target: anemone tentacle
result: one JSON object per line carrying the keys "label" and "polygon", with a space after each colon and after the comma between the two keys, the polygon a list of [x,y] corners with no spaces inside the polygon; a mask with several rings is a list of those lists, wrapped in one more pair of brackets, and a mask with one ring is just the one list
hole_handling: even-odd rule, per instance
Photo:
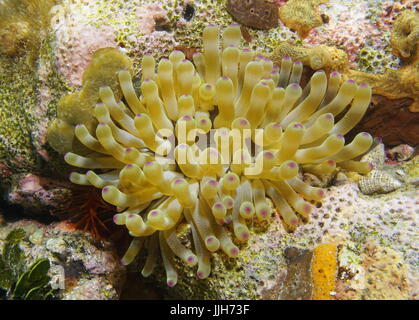
{"label": "anemone tentacle", "polygon": [[[365,112],[371,97],[371,89],[365,84],[358,85],[350,80],[341,84],[339,74],[335,72],[328,77],[323,71],[315,72],[304,89],[299,84],[302,72],[302,64],[285,56],[280,66],[274,66],[272,61],[248,48],[240,49],[240,30],[236,24],[225,29],[221,42],[219,27],[208,26],[203,32],[203,51],[194,55],[193,62],[187,60],[182,52],[175,51],[167,58],[157,63],[151,56],[144,56],[142,63],[141,96],[135,92],[130,72],[122,69],[117,76],[125,99],[117,102],[110,87],[101,87],[99,94],[100,100],[94,112],[99,124],[93,133],[82,125],[76,126],[76,136],[84,146],[92,150],[92,157],[70,153],[65,156],[67,163],[77,167],[90,169],[86,174],[74,173],[71,177],[72,182],[101,188],[104,200],[118,207],[119,213],[114,216],[115,223],[125,226],[134,239],[122,261],[127,265],[143,247],[147,247],[150,254],[142,273],[146,277],[152,272],[159,246],[166,271],[168,286],[176,285],[177,275],[173,260],[177,257],[191,267],[198,266],[197,277],[204,278],[210,274],[210,253],[222,249],[229,257],[237,257],[239,250],[229,234],[233,234],[240,241],[247,241],[249,234],[247,223],[253,219],[267,220],[276,209],[291,230],[302,220],[308,220],[312,207],[310,201],[321,201],[326,191],[308,185],[299,178],[299,170],[305,170],[317,174],[328,174],[340,167],[363,173],[372,170],[368,164],[353,160],[369,149],[374,139],[367,133],[360,133],[346,147],[344,135],[358,123]],[[195,253],[180,242],[176,235],[176,227],[184,219],[191,227]]]}

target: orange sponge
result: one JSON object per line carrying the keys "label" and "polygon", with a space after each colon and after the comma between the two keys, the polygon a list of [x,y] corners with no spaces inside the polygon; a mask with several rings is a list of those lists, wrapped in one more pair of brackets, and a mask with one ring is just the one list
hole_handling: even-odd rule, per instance
{"label": "orange sponge", "polygon": [[313,291],[312,300],[334,300],[335,298],[331,293],[335,291],[335,282],[337,274],[337,249],[335,245],[331,244],[322,244],[313,249],[312,267],[312,271]]}

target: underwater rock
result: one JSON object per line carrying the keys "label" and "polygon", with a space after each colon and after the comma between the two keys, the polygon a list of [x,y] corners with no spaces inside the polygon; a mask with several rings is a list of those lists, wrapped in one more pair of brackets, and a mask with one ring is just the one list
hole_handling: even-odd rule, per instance
{"label": "underwater rock", "polygon": [[20,220],[20,221],[0,226],[0,248],[2,248],[6,237],[10,231],[16,228],[22,228],[26,233],[25,239],[20,243],[20,247],[24,252],[28,265],[40,258],[47,258],[51,265],[49,274],[52,278],[50,283],[53,288],[58,289],[58,298],[64,300],[103,300],[118,299],[120,291],[125,280],[125,268],[119,264],[119,260],[111,244],[107,242],[94,242],[90,236],[80,231],[76,232],[68,229],[64,223],[46,226],[30,220]]}
{"label": "underwater rock", "polygon": [[313,255],[313,251],[306,249],[302,249],[294,247],[285,248],[284,255],[287,262],[287,268],[286,277],[281,286],[277,286],[279,290],[272,290],[275,289],[265,290],[262,294],[263,299],[278,300],[307,300],[311,298],[313,289],[311,269],[311,263]]}
{"label": "underwater rock", "polygon": [[323,19],[317,8],[320,4],[328,3],[330,0],[290,0],[279,9],[279,15],[281,20],[286,26],[292,30],[295,30],[302,39],[306,37],[310,31],[310,30],[323,24]]}
{"label": "underwater rock", "polygon": [[417,279],[418,271],[416,267],[409,271],[409,267],[406,263],[403,254],[386,246],[382,246],[375,240],[369,240],[360,247],[356,248],[353,242],[348,242],[339,252],[338,256],[340,266],[338,278],[336,286],[336,298],[339,300],[398,300],[417,299],[418,286]]}
{"label": "underwater rock", "polygon": [[246,26],[253,27],[259,29],[269,29],[278,27],[279,24],[278,19],[278,6],[274,3],[270,2],[267,0],[227,0],[226,6],[227,10],[233,17],[237,21],[242,24]]}
{"label": "underwater rock", "polygon": [[415,147],[419,142],[419,127],[417,124],[419,121],[419,113],[409,111],[409,108],[412,104],[412,100],[408,98],[391,100],[379,95],[373,95],[372,98],[371,103],[362,121],[355,128],[353,132],[366,131],[375,136],[381,137],[384,143],[388,146],[395,146],[401,144],[407,144]]}
{"label": "underwater rock", "polygon": [[26,214],[33,215],[47,215],[66,206],[72,195],[70,189],[71,185],[66,182],[58,181],[48,178],[44,178],[31,174],[18,174],[13,177],[10,189],[7,195],[7,200],[12,204],[21,206]]}

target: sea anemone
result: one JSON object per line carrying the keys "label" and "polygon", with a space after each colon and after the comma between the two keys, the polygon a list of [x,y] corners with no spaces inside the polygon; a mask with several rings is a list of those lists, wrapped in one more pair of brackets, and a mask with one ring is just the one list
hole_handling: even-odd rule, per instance
{"label": "sea anemone", "polygon": [[[321,175],[331,173],[338,167],[365,174],[371,170],[370,164],[353,160],[368,150],[373,140],[369,133],[361,132],[346,147],[344,136],[360,121],[370,103],[371,89],[366,83],[358,85],[350,80],[342,83],[339,73],[333,71],[327,80],[326,72],[316,71],[303,89],[299,84],[303,69],[302,63],[285,56],[280,67],[273,65],[272,61],[248,48],[240,49],[240,27],[234,24],[224,31],[220,45],[219,28],[211,25],[203,31],[203,52],[194,54],[192,64],[181,51],[173,51],[167,59],[163,59],[157,64],[152,56],[143,56],[142,63],[141,96],[136,95],[130,71],[120,70],[118,76],[124,101],[117,101],[110,87],[101,87],[99,91],[100,102],[95,105],[94,115],[98,122],[94,133],[83,124],[75,126],[75,135],[82,144],[94,152],[85,157],[71,152],[65,155],[65,162],[76,167],[90,169],[85,173],[72,173],[70,178],[73,183],[93,186],[102,189],[102,198],[119,209],[113,220],[117,225],[125,225],[133,239],[122,261],[125,265],[131,263],[144,245],[149,253],[142,273],[146,277],[153,271],[159,248],[165,268],[168,286],[174,286],[178,280],[174,262],[175,255],[191,267],[198,265],[197,276],[205,279],[211,272],[210,253],[221,249],[228,257],[236,257],[240,251],[231,238],[231,232],[239,242],[247,241],[249,237],[248,220],[268,220],[276,209],[289,229],[295,228],[301,218],[307,220],[312,209],[311,201],[320,201],[326,192],[322,189],[308,185],[298,175],[300,169]],[[194,252],[177,238],[176,227],[183,219],[189,224],[192,234]]]}

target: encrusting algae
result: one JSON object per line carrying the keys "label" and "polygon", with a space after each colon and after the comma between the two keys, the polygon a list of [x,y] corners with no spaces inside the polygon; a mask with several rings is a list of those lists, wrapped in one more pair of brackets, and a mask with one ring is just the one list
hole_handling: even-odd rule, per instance
{"label": "encrusting algae", "polygon": [[278,27],[279,24],[278,19],[278,9],[277,5],[268,1],[262,0],[248,0],[244,1],[240,0],[228,0],[226,4],[226,8],[229,13],[234,17],[234,19],[241,23],[241,24],[259,29],[269,29]]}
{"label": "encrusting algae", "polygon": [[300,38],[305,38],[312,29],[319,26],[323,25],[323,19],[317,8],[320,4],[328,3],[330,0],[288,0],[279,10],[279,16],[282,21],[286,26],[292,30],[296,31]]}
{"label": "encrusting algae", "polygon": [[[76,103],[74,109],[64,107],[67,113],[59,112],[59,121],[66,124],[65,130],[54,124],[49,134],[53,147],[60,139],[72,141],[74,135],[83,147],[83,152],[72,151],[65,154],[65,160],[69,165],[89,170],[85,173],[73,172],[69,178],[73,183],[101,188],[104,201],[117,207],[119,213],[114,216],[114,222],[119,225],[125,225],[133,239],[121,262],[130,264],[144,246],[148,250],[147,259],[141,275],[149,277],[155,266],[159,249],[165,267],[168,285],[173,286],[178,282],[173,258],[177,257],[190,267],[198,265],[197,276],[202,279],[211,273],[210,253],[220,249],[232,259],[240,253],[234,241],[245,242],[249,237],[248,220],[269,220],[275,209],[279,213],[286,227],[292,230],[302,221],[309,219],[312,208],[311,202],[321,201],[326,192],[322,189],[310,186],[298,177],[299,169],[318,174],[327,174],[338,168],[367,174],[372,168],[369,163],[353,160],[368,151],[373,141],[371,135],[362,131],[345,147],[345,136],[362,118],[370,102],[371,90],[368,85],[349,80],[342,83],[340,73],[332,72],[328,80],[324,71],[315,72],[304,89],[299,84],[303,69],[303,63],[284,57],[279,68],[269,59],[248,48],[240,49],[240,28],[236,24],[226,28],[220,42],[218,26],[209,25],[203,32],[203,52],[194,54],[192,64],[181,51],[173,51],[168,58],[157,62],[150,56],[143,56],[140,98],[135,92],[128,58],[114,49],[103,49],[95,55],[83,78],[84,84],[76,99],[87,97],[91,99],[84,110],[86,117],[80,118],[71,113],[81,111]],[[194,251],[183,245],[176,234],[177,225],[184,219],[191,227]],[[100,65],[100,61],[108,61],[111,70],[94,69]],[[87,108],[96,97],[101,100],[91,110]],[[230,239],[230,231],[234,234],[235,240]]]}
{"label": "encrusting algae", "polygon": [[49,25],[49,12],[52,6],[59,2],[56,0],[3,0],[0,4],[0,53],[13,57],[17,56],[28,55],[28,62],[33,63],[40,46],[41,34]]}

